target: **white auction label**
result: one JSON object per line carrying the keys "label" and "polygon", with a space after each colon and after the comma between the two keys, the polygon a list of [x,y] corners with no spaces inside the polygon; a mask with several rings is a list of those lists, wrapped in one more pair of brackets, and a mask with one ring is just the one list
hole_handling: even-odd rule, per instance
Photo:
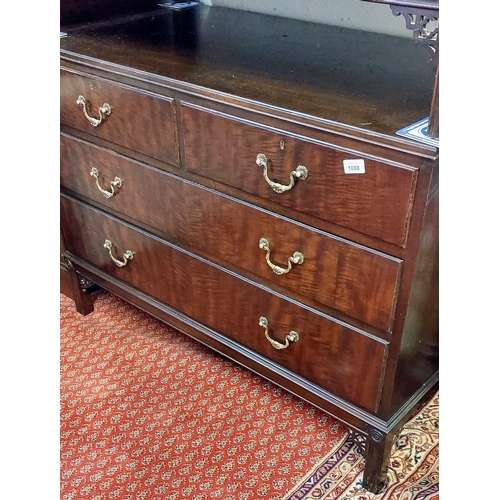
{"label": "white auction label", "polygon": [[345,159],[347,160],[343,160],[343,164],[344,172],[347,174],[364,174],[365,172],[365,164],[363,159]]}

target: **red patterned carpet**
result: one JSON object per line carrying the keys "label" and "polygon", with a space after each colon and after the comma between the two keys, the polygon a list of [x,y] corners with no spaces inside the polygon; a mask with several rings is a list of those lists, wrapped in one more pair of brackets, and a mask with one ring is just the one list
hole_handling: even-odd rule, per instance
{"label": "red patterned carpet", "polygon": [[390,463],[389,484],[381,494],[373,495],[362,489],[359,483],[364,463],[359,449],[350,439],[345,428],[334,419],[270,383],[214,353],[110,294],[97,292],[94,313],[84,317],[77,313],[71,300],[61,294],[61,499],[186,500],[242,500],[251,499],[282,500],[308,499],[409,500],[436,500],[438,496],[438,400],[437,396],[408,424],[399,438]]}

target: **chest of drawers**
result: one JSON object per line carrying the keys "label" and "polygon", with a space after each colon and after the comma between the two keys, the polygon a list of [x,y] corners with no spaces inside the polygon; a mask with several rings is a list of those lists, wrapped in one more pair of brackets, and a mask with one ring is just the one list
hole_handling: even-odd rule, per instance
{"label": "chest of drawers", "polygon": [[[311,74],[297,80],[289,63],[301,61],[296,50],[342,34],[337,29],[222,9],[198,7],[187,38],[173,37],[177,24],[170,11],[156,10],[67,28],[68,36],[61,40],[61,253],[73,283],[96,284],[118,295],[345,422],[365,447],[364,486],[375,492],[383,486],[392,439],[413,409],[438,383],[437,280],[438,198],[437,151],[433,148],[398,138],[388,131],[420,118],[432,89],[433,74],[423,66],[405,78],[408,87],[395,96],[374,87],[362,92],[359,80],[346,96],[336,59],[327,67],[320,56],[305,58]],[[373,87],[394,81],[392,65],[385,66],[383,44],[394,42],[390,37],[361,34],[350,43],[375,52],[381,68]],[[235,24],[254,27],[240,48],[223,45],[216,34]],[[272,41],[280,61],[266,60],[261,48]],[[355,62],[341,69],[357,78],[361,67]],[[274,39],[278,32],[293,38],[288,45]],[[88,299],[78,302],[83,313],[91,310]],[[410,56],[419,48],[404,44]],[[367,49],[370,39],[380,47]],[[252,52],[263,59],[252,63]],[[380,113],[372,117],[373,102]]]}

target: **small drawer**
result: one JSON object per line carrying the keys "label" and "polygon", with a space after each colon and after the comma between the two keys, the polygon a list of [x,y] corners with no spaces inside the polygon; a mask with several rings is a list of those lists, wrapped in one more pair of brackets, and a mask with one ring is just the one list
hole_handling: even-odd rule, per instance
{"label": "small drawer", "polygon": [[[395,258],[300,224],[185,180],[61,133],[61,186],[107,206],[118,212],[158,230],[163,237],[217,261],[224,261],[266,279],[270,286],[288,293],[297,293],[385,331],[391,331],[398,292],[402,261]],[[294,259],[298,252],[303,259]],[[268,249],[264,243],[262,239],[267,240]]]}
{"label": "small drawer", "polygon": [[177,132],[174,118],[173,99],[142,91],[98,78],[85,76],[61,69],[60,94],[60,111],[61,123],[118,145],[168,163],[175,166],[179,166],[179,160]]}
{"label": "small drawer", "polygon": [[[297,138],[284,131],[277,131],[227,115],[204,108],[182,103],[181,109],[185,160],[187,170],[215,180],[296,210],[400,246],[405,245],[412,204],[412,198],[418,171],[413,167],[397,166],[373,160],[354,153],[346,153],[332,146],[325,146]],[[346,173],[343,160],[364,160],[364,173]],[[283,186],[287,190],[278,192]]]}
{"label": "small drawer", "polygon": [[344,399],[373,412],[377,411],[382,377],[385,367],[388,344],[343,323],[306,309],[253,283],[184,251],[84,204],[61,195],[61,221],[68,250],[110,274],[214,331],[263,356],[303,378]]}

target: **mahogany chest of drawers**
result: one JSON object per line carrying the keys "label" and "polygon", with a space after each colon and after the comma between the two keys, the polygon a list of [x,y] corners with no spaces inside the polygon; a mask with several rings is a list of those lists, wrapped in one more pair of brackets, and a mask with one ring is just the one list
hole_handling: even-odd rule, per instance
{"label": "mahogany chest of drawers", "polygon": [[[63,264],[74,285],[71,290],[82,313],[92,310],[85,290],[92,282],[118,295],[345,422],[365,445],[364,485],[373,492],[382,488],[393,438],[414,407],[434,388],[438,379],[437,284],[438,244],[438,170],[436,149],[394,136],[397,127],[421,118],[432,92],[433,75],[411,41],[397,45],[389,57],[384,44],[396,43],[389,37],[343,30],[222,9],[199,7],[181,21],[172,12],[160,9],[67,28],[68,37],[61,39],[61,218]],[[347,40],[360,57],[375,58],[369,79],[364,63],[353,61],[348,52],[325,63],[325,54],[310,48],[335,37]],[[394,69],[391,59],[406,56],[422,59],[394,88],[394,80],[409,68]],[[244,26],[248,33],[231,40],[231,27]],[[301,78],[293,72],[305,64]],[[349,76],[355,83],[341,81]]]}

